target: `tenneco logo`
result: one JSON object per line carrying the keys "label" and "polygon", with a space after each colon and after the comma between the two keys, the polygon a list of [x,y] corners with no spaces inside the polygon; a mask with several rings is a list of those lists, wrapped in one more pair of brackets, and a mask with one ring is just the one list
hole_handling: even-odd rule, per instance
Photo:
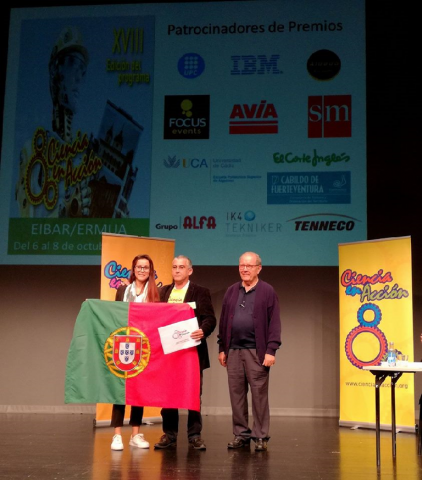
{"label": "tenneco logo", "polygon": [[178,168],[181,164],[182,168],[192,168],[196,169],[206,167],[204,168],[208,168],[208,165],[206,159],[192,158],[185,158],[179,159],[175,156],[170,156],[170,154],[167,158],[163,160],[163,163],[166,168]]}
{"label": "tenneco logo", "polygon": [[351,95],[330,95],[326,96],[308,96],[308,138],[318,138],[351,137],[352,121],[352,114]]}
{"label": "tenneco logo", "polygon": [[229,134],[278,134],[278,116],[275,107],[272,103],[267,103],[267,100],[263,100],[258,104],[253,104],[249,105],[245,104],[235,104],[230,115],[229,128]]}
{"label": "tenneco logo", "polygon": [[211,216],[209,217],[203,216],[199,217],[193,216],[194,217],[186,216],[183,221],[183,228],[186,229],[202,230],[203,229],[216,229],[216,222],[215,217]]}
{"label": "tenneco logo", "polygon": [[114,331],[107,339],[104,346],[104,356],[106,364],[112,374],[121,378],[131,378],[140,374],[147,366],[150,359],[151,349],[148,337],[138,329],[133,327],[123,327]]}
{"label": "tenneco logo", "polygon": [[209,121],[210,99],[210,95],[188,95],[186,96],[178,95],[172,96],[165,96],[164,129],[164,139],[169,139],[173,140],[182,139],[209,139]]}
{"label": "tenneco logo", "polygon": [[278,68],[278,62],[280,58],[280,55],[273,54],[268,59],[266,55],[235,55],[231,56],[232,66],[231,71],[231,75],[261,75],[270,74],[276,75],[284,73]]}
{"label": "tenneco logo", "polygon": [[295,232],[296,231],[307,231],[311,232],[320,231],[352,231],[355,227],[356,222],[362,222],[359,220],[350,216],[331,213],[319,213],[317,214],[305,215],[288,220],[286,223],[293,222]]}

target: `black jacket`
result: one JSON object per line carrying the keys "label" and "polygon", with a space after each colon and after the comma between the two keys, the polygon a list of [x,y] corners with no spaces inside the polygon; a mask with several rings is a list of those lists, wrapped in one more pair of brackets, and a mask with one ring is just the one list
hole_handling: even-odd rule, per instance
{"label": "black jacket", "polygon": [[[211,300],[211,296],[209,290],[206,288],[190,282],[184,299],[184,303],[195,302],[196,305],[195,314],[198,320],[199,328],[203,330],[204,337],[201,341],[201,344],[197,346],[200,366],[201,371],[210,367],[208,351],[206,339],[214,330],[216,326],[216,319]],[[174,286],[174,282],[173,284],[163,286],[159,290],[161,302],[167,302]]]}

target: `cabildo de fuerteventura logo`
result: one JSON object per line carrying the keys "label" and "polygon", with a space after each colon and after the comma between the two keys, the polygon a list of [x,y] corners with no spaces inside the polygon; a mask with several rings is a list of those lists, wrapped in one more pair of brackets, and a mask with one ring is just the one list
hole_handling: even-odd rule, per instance
{"label": "cabildo de fuerteventura logo", "polygon": [[106,364],[112,374],[121,378],[131,378],[140,374],[148,365],[150,359],[151,349],[149,339],[143,332],[136,328],[132,327],[121,327],[110,334],[105,343],[104,348],[104,356]]}

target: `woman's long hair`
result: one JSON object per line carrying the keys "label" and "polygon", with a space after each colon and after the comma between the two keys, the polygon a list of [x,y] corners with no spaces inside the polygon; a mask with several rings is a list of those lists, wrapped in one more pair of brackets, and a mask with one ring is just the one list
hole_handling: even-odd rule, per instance
{"label": "woman's long hair", "polygon": [[160,300],[158,289],[156,285],[155,278],[155,274],[154,265],[152,260],[150,256],[145,254],[142,254],[135,257],[132,262],[132,268],[130,278],[129,280],[132,284],[135,280],[135,267],[139,259],[146,259],[149,263],[149,269],[148,290],[147,295],[146,302],[159,302]]}

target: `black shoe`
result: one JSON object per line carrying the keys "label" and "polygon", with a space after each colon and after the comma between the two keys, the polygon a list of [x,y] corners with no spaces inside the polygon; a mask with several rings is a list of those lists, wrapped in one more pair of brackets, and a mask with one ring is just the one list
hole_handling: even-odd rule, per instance
{"label": "black shoe", "polygon": [[172,439],[165,434],[160,438],[160,441],[156,443],[155,442],[154,448],[157,449],[164,449],[166,448],[177,444],[177,440],[176,439]]}
{"label": "black shoe", "polygon": [[206,446],[203,440],[199,437],[194,437],[193,439],[189,441],[189,443],[194,449],[199,450],[205,450],[206,448]]}
{"label": "black shoe", "polygon": [[233,440],[234,441],[229,442],[227,446],[230,450],[231,449],[241,448],[245,446],[249,446],[250,442],[250,438],[246,438],[239,436],[235,436]]}
{"label": "black shoe", "polygon": [[255,451],[266,451],[267,449],[267,440],[261,438],[257,438],[259,439],[256,439]]}

